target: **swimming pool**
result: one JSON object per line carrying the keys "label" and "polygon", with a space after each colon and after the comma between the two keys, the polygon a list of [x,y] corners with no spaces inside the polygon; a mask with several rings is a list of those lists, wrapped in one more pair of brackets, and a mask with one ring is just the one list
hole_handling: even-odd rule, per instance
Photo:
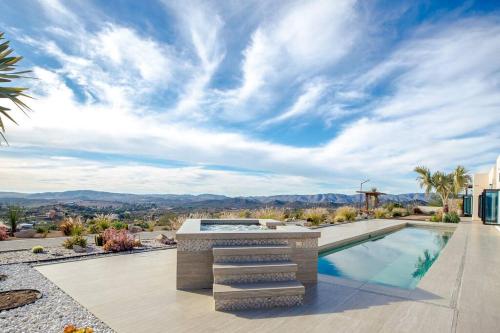
{"label": "swimming pool", "polygon": [[355,244],[321,253],[318,260],[318,273],[364,282],[393,286],[406,289],[414,289],[418,283],[432,265],[452,235],[452,231],[430,228],[407,227],[398,231]]}

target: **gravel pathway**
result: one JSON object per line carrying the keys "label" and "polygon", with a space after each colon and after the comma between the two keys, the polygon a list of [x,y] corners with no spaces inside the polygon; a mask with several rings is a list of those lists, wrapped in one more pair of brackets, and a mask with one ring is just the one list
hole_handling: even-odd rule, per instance
{"label": "gravel pathway", "polygon": [[0,265],[0,274],[5,274],[9,277],[4,281],[0,281],[0,291],[25,288],[37,289],[42,292],[42,298],[33,303],[14,309],[0,312],[0,332],[5,333],[37,332],[50,333],[62,333],[65,325],[69,324],[73,324],[79,327],[88,326],[92,327],[95,332],[114,332],[110,328],[93,315],[36,270],[26,264]]}
{"label": "gravel pathway", "polygon": [[[62,246],[45,248],[43,253],[34,254],[31,250],[21,250],[0,252],[0,265],[16,263],[25,263],[49,261],[62,259],[73,258],[77,259],[82,257],[100,255],[109,255],[103,251],[102,247],[90,245],[87,253],[77,253],[71,249],[66,249]],[[153,240],[142,240],[142,247],[132,251],[141,251],[154,249],[167,248],[171,247]]]}

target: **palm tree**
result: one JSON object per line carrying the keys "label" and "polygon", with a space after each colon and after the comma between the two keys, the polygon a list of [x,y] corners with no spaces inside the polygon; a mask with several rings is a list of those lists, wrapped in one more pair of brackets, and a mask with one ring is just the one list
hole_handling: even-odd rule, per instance
{"label": "palm tree", "polygon": [[452,191],[454,196],[457,197],[459,193],[465,189],[472,180],[470,175],[468,175],[468,170],[464,167],[460,165],[455,168],[455,169],[452,174],[453,176],[453,187]]}
{"label": "palm tree", "polygon": [[[13,79],[28,78],[23,75],[32,71],[16,71],[17,63],[23,59],[23,57],[17,56],[9,56],[13,51],[9,45],[9,41],[5,41],[0,44],[0,84],[4,84],[12,82]],[[23,102],[18,97],[31,97],[24,93],[28,88],[13,87],[13,86],[0,86],[0,98],[8,99],[22,111],[25,113],[31,109]],[[0,105],[0,144],[4,141],[7,143],[4,133],[5,133],[4,118],[8,119],[14,123],[17,124],[15,120],[9,115],[10,108]],[[5,39],[3,32],[0,32],[0,42]]]}
{"label": "palm tree", "polygon": [[448,212],[448,200],[453,188],[453,179],[452,174],[446,174],[440,171],[436,171],[431,177],[433,186],[435,188],[436,192],[441,198],[444,207],[443,208],[445,213]]}
{"label": "palm tree", "polygon": [[8,213],[7,215],[10,226],[10,235],[14,237],[14,233],[17,229],[17,225],[20,219],[21,219],[22,211],[21,207],[17,206],[10,206],[8,209]]}
{"label": "palm tree", "polygon": [[425,193],[427,197],[432,191],[433,187],[432,176],[430,171],[429,168],[422,166],[418,166],[413,170],[418,174],[417,179],[420,187],[425,189]]}

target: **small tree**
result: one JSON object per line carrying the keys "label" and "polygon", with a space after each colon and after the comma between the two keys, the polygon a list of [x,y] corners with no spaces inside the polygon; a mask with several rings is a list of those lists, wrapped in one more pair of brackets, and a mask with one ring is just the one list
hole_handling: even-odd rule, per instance
{"label": "small tree", "polygon": [[10,227],[10,235],[14,237],[14,233],[17,229],[17,225],[21,218],[22,214],[22,208],[18,206],[10,206],[8,209],[8,220]]}
{"label": "small tree", "polygon": [[418,174],[417,179],[421,188],[424,188],[427,196],[434,190],[435,192],[440,198],[443,204],[443,209],[445,213],[448,211],[448,200],[451,196],[458,197],[459,192],[463,191],[471,180],[471,177],[467,174],[468,172],[465,167],[458,165],[453,172],[448,174],[440,171],[433,172],[432,174],[428,167],[420,166],[417,167],[413,170]]}

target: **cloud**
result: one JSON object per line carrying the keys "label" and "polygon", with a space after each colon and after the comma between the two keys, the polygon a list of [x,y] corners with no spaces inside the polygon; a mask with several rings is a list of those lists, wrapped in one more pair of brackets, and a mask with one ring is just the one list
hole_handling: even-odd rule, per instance
{"label": "cloud", "polygon": [[304,193],[322,192],[326,190],[323,185],[314,180],[298,176],[255,174],[248,174],[239,172],[222,170],[212,170],[201,167],[174,167],[170,168],[127,163],[118,165],[81,159],[56,157],[58,158],[4,158],[0,170],[4,185],[3,190],[8,191],[61,191],[73,189],[90,189],[115,192],[150,193],[187,193],[200,194],[209,192],[234,196],[247,195],[277,194],[291,192],[299,189]]}
{"label": "cloud", "polygon": [[267,120],[262,123],[262,126],[267,126],[273,124],[282,122],[287,120],[293,118],[301,116],[305,114],[318,104],[318,103],[323,96],[328,85],[325,81],[320,79],[305,84],[304,91],[297,99],[291,107],[281,114],[273,118]]}
{"label": "cloud", "polygon": [[[257,102],[264,106],[280,96],[278,89],[292,86],[296,82],[300,83],[309,79],[321,71],[334,64],[348,53],[359,33],[361,22],[356,22],[355,1],[318,1],[298,2],[284,8],[278,16],[264,23],[253,33],[249,44],[243,52],[244,59],[242,65],[242,81],[240,86],[234,90],[226,91],[230,116],[243,120],[267,110],[253,108],[250,104]],[[247,111],[243,114],[233,111],[239,108],[243,108]]]}
{"label": "cloud", "polygon": [[[57,22],[57,16],[49,16],[53,25],[41,34],[26,30],[21,41],[43,56],[33,70],[38,79],[31,90],[37,99],[29,102],[35,112],[28,118],[18,117],[21,126],[7,129],[11,146],[4,151],[25,151],[28,156],[12,155],[4,172],[12,189],[36,190],[49,187],[51,182],[44,180],[43,173],[48,171],[56,189],[83,187],[135,192],[208,192],[249,194],[308,192],[355,188],[360,178],[367,176],[376,184],[398,191],[418,190],[411,174],[414,165],[425,164],[432,168],[449,169],[460,162],[473,170],[489,162],[499,150],[500,64],[499,23],[496,17],[476,17],[439,23],[425,23],[405,40],[370,59],[353,59],[353,68],[342,65],[364,41],[362,34],[366,26],[355,1],[309,1],[280,3],[271,14],[252,10],[252,24],[243,29],[248,35],[230,35],[236,28],[228,24],[242,19],[243,12],[231,12],[238,17],[229,17],[221,5],[202,3],[167,3],[165,11],[174,16],[177,34],[167,41],[156,39],[144,32],[101,14],[103,21],[88,23],[77,15],[74,31],[68,22]],[[279,135],[298,123],[321,124],[326,125],[300,129],[293,141]],[[175,168],[148,165],[148,159],[174,161],[186,166]],[[121,156],[120,162],[95,162],[103,156]],[[91,157],[87,159],[65,159],[64,151]],[[59,156],[64,158],[33,158],[32,151],[45,151],[47,156]],[[154,188],[154,177],[174,187]],[[237,51],[227,48],[240,38],[242,47]],[[53,2],[58,11],[72,11],[58,2]],[[213,170],[215,166],[245,171]],[[315,143],[308,138],[322,135]]]}

